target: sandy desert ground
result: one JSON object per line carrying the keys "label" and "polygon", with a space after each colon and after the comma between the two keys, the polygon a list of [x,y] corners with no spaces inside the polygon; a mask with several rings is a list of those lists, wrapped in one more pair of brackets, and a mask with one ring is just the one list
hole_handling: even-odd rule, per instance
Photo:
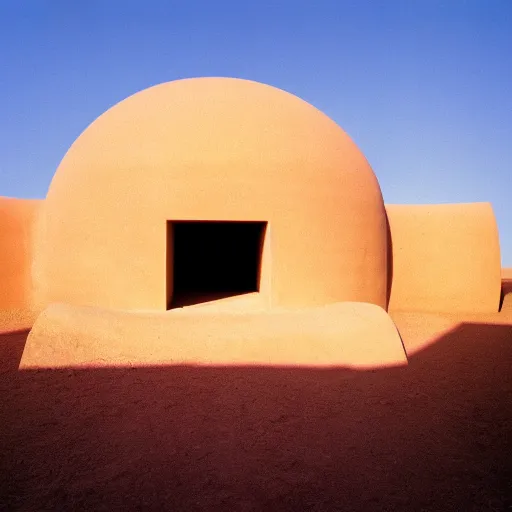
{"label": "sandy desert ground", "polygon": [[409,367],[358,372],[345,369],[181,367],[123,369],[17,371],[28,331],[9,329],[0,336],[0,444],[0,509],[11,511],[72,510],[100,511],[131,510],[237,510],[444,511],[512,511],[512,270],[503,273],[504,299],[500,314],[468,316],[392,312],[408,352]]}

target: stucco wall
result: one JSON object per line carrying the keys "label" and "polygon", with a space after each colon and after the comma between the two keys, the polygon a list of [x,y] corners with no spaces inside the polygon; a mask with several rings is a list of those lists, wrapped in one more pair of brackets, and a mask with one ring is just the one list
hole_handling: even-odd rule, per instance
{"label": "stucco wall", "polygon": [[41,201],[35,200],[28,200],[0,197],[0,309],[23,309],[31,306],[32,290],[31,268],[33,253],[33,229],[37,213],[41,205]]}
{"label": "stucco wall", "polygon": [[391,235],[392,273],[389,309],[429,311],[479,312],[496,312],[499,307],[501,283],[501,268],[498,229],[491,205],[487,203],[419,205],[386,205]]}
{"label": "stucco wall", "polygon": [[171,314],[122,312],[103,309],[57,304],[50,305],[38,318],[28,338],[20,365],[21,369],[72,367],[89,368],[142,365],[158,366],[183,364],[188,365],[257,366],[350,367],[363,369],[407,365],[407,358],[400,337],[392,320],[383,309],[375,305],[345,302],[316,308],[306,308],[296,311],[250,313],[241,315],[203,314],[199,317],[193,312],[182,310]]}
{"label": "stucco wall", "polygon": [[311,105],[283,91],[262,84],[236,79],[191,79],[162,84],[131,96],[102,115],[76,140],[61,163],[50,187],[45,207],[45,241],[36,264],[41,284],[39,298],[42,305],[57,301],[114,308],[163,310],[167,307],[166,225],[171,220],[266,221],[271,235],[265,247],[263,274],[270,284],[264,287],[272,306],[305,306],[346,301],[364,301],[386,307],[386,214],[378,181],[364,156],[338,125]]}

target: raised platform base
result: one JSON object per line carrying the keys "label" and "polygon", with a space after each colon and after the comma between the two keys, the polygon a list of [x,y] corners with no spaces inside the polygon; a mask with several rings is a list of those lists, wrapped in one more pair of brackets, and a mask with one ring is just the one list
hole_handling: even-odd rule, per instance
{"label": "raised platform base", "polygon": [[407,364],[407,359],[400,337],[392,320],[381,307],[364,303],[339,303],[323,307],[289,311],[271,311],[252,313],[201,313],[184,310],[170,313],[134,313],[58,304],[51,305],[38,317],[28,338],[20,365],[21,369],[76,367],[188,365],[242,366],[246,365],[319,367],[334,366],[366,369]]}

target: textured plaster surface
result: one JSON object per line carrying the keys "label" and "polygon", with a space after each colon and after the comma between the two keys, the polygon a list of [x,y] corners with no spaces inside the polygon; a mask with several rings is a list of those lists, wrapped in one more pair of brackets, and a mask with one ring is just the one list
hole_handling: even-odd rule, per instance
{"label": "textured plaster surface", "polygon": [[392,280],[389,308],[417,311],[465,312],[497,312],[499,307],[501,284],[501,264],[498,229],[491,205],[487,203],[471,203],[467,204],[422,205],[386,205],[391,234]]}
{"label": "textured plaster surface", "polygon": [[32,293],[31,267],[33,256],[32,246],[33,236],[33,230],[37,214],[42,201],[32,200],[26,200],[0,197],[0,310],[28,309],[31,305]]}
{"label": "textured plaster surface", "polygon": [[361,368],[385,367],[407,364],[405,352],[398,333],[391,319],[381,307],[365,303],[341,303],[323,307],[289,311],[278,311],[248,314],[234,314],[214,312],[198,314],[185,308],[180,312],[163,314],[127,313],[57,304],[50,306],[38,318],[28,338],[20,368],[98,367],[142,365],[260,365],[319,367],[338,366]]}
{"label": "textured plaster surface", "polygon": [[45,210],[45,240],[37,254],[36,268],[40,284],[38,298],[42,307],[54,301],[111,308],[166,310],[168,295],[166,291],[166,221],[181,220],[245,221],[268,222],[269,234],[262,272],[271,284],[262,291],[272,307],[305,307],[347,301],[367,302],[386,307],[386,216],[378,181],[364,156],[342,129],[320,111],[293,95],[266,85],[243,80],[208,78],[176,81],[156,86],[131,96],[103,114],[76,140],[60,164],[49,189]]}

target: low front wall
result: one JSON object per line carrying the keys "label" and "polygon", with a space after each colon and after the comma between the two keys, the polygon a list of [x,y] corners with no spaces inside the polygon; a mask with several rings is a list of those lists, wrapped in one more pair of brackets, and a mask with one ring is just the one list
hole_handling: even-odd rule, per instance
{"label": "low front wall", "polygon": [[202,312],[193,308],[164,313],[138,313],[53,303],[41,313],[28,337],[19,369],[62,368],[81,368],[180,365],[234,366],[347,367],[363,369],[407,365],[407,358],[398,332],[391,318],[381,307],[372,304],[345,302],[322,307],[296,310],[238,314]]}

